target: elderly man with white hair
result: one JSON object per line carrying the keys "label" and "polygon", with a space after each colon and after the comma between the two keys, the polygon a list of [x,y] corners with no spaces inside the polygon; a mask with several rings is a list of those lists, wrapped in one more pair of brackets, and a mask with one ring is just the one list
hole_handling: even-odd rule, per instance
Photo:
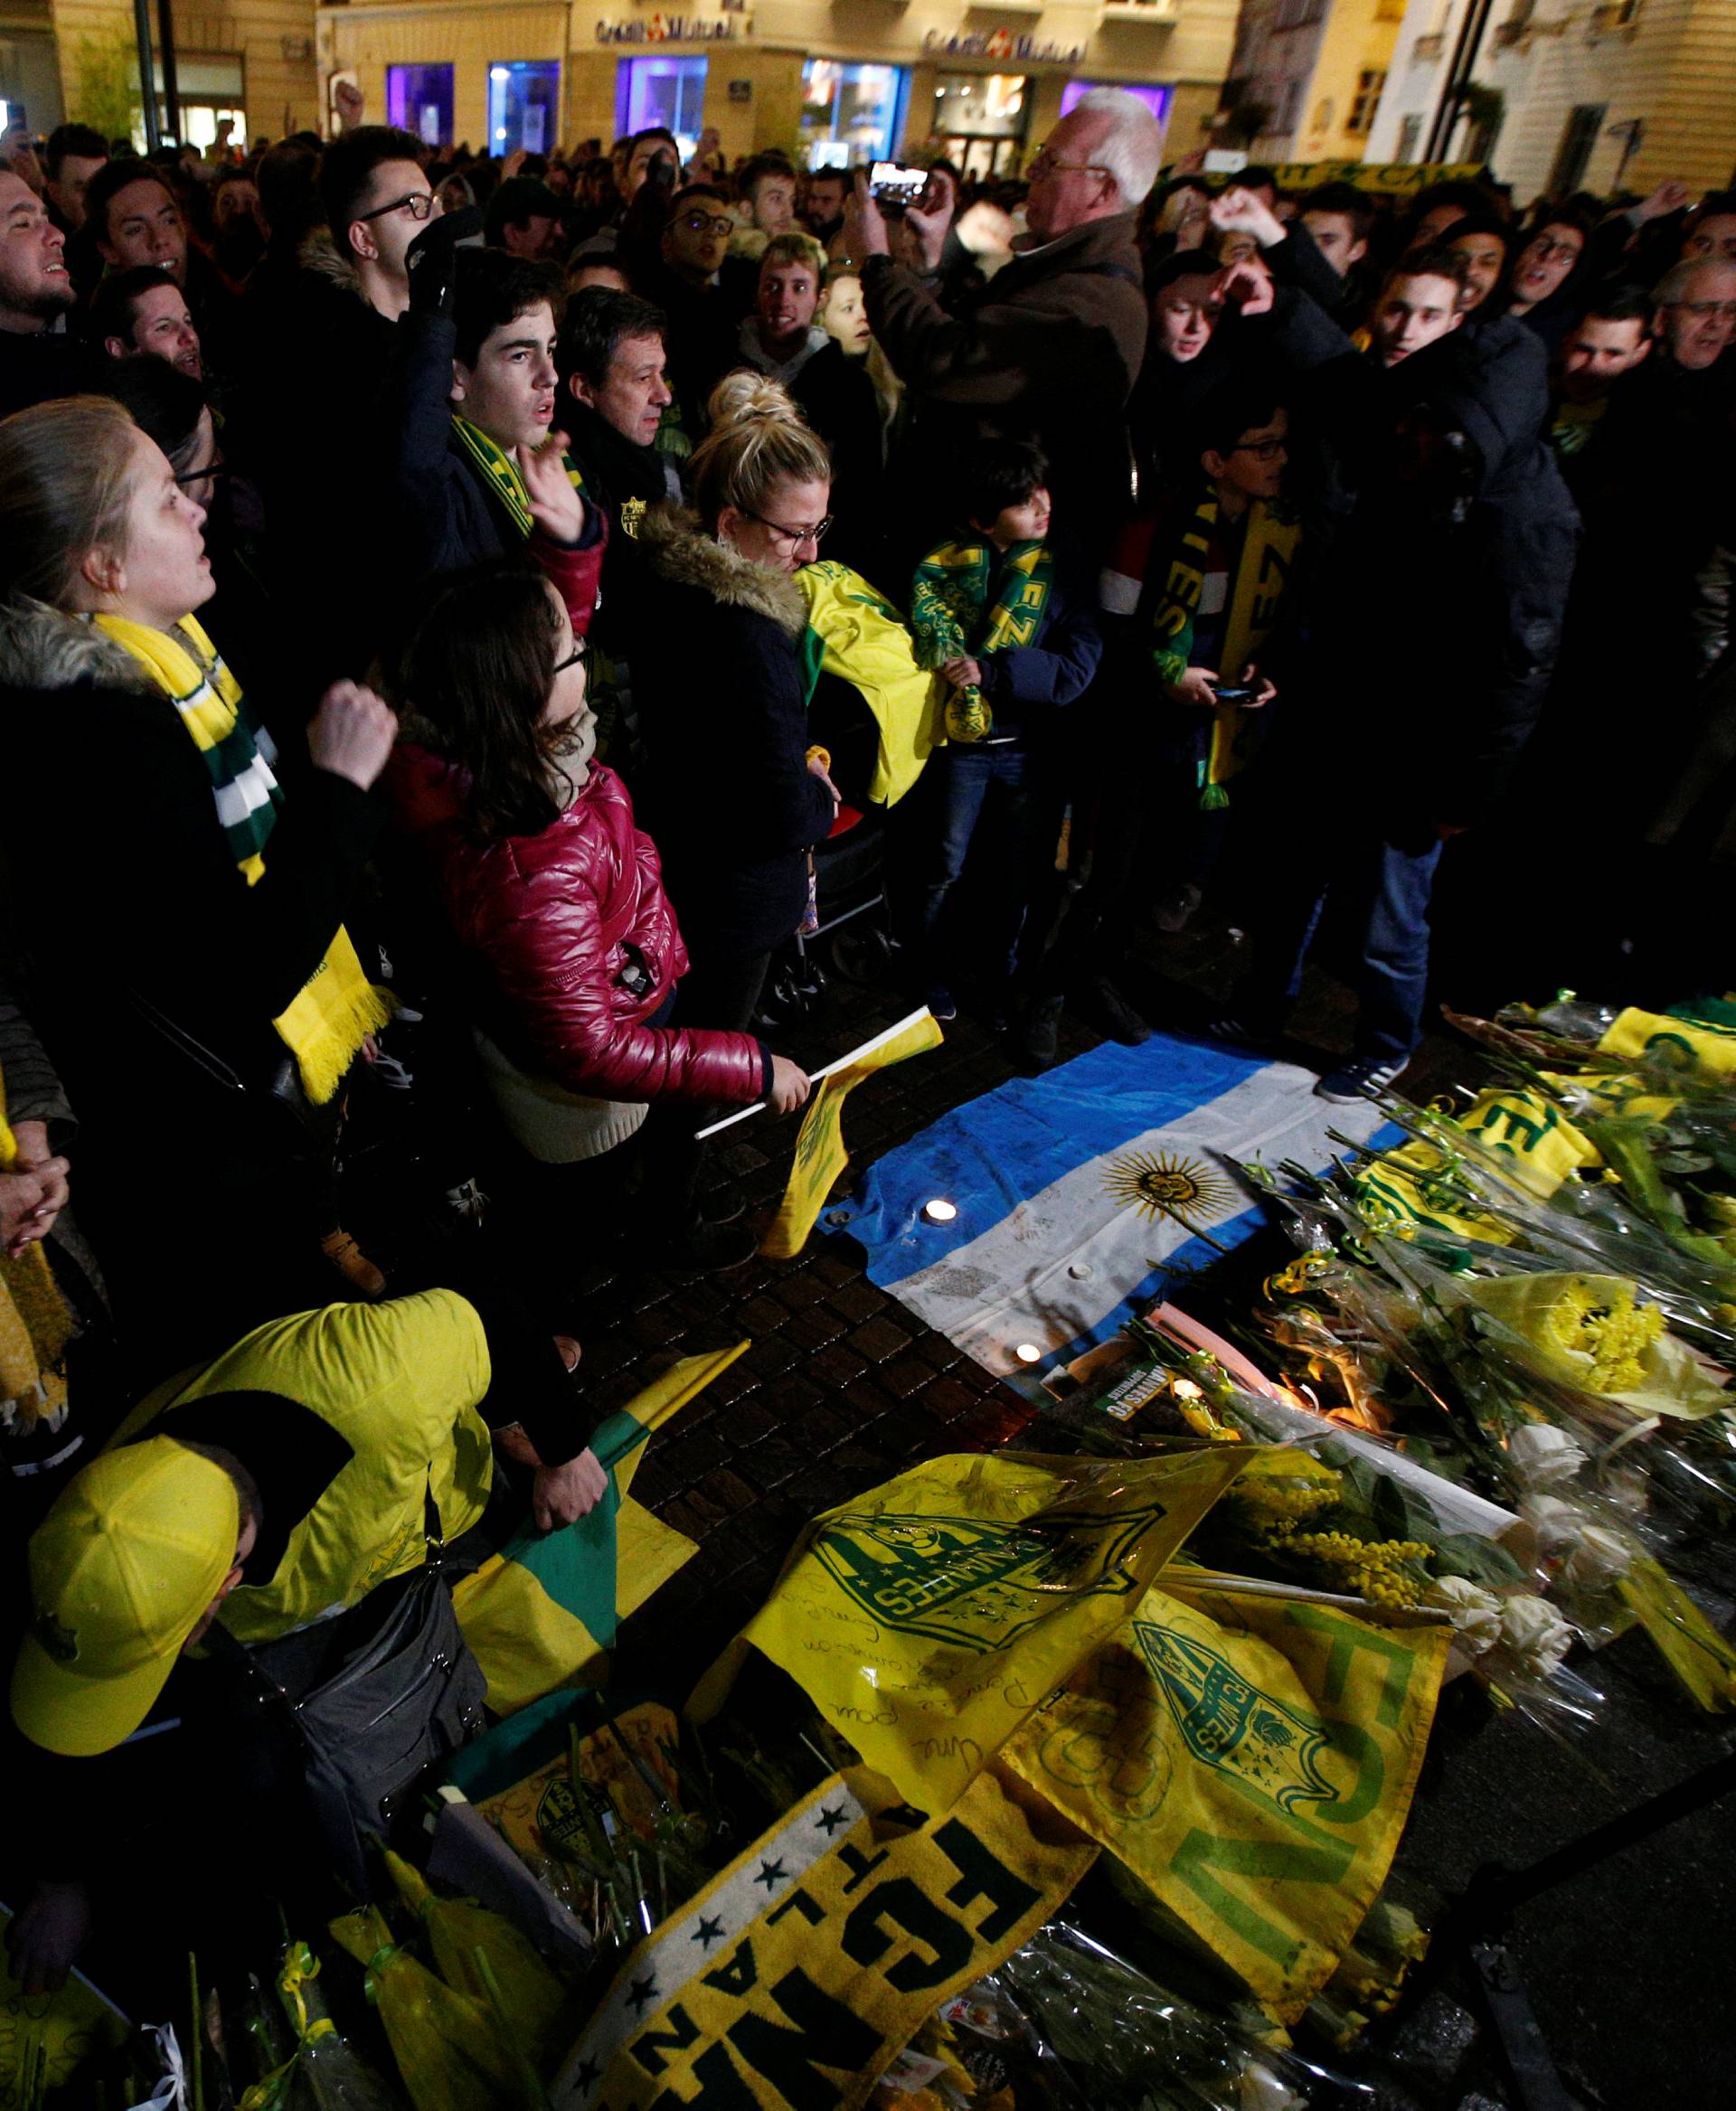
{"label": "elderly man with white hair", "polygon": [[1127,506],[1131,472],[1123,411],[1145,351],[1146,308],[1134,231],[1136,212],[1156,180],[1163,148],[1160,128],[1147,106],[1122,90],[1099,89],[1088,92],[1056,127],[1028,168],[1027,242],[983,290],[946,308],[912,269],[892,259],[886,224],[861,177],[845,221],[845,246],[862,268],[865,302],[874,335],[909,392],[914,418],[910,439],[931,483],[936,449],[945,457],[984,434],[1023,433],[1037,438],[1050,458],[1054,501],[1071,533],[1100,547]]}

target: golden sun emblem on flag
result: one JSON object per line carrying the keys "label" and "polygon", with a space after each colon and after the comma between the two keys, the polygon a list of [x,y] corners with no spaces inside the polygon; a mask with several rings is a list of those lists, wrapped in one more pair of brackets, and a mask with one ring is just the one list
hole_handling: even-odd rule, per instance
{"label": "golden sun emblem on flag", "polygon": [[1111,1161],[1103,1179],[1106,1192],[1122,1206],[1137,1210],[1149,1222],[1166,1217],[1191,1232],[1198,1232],[1202,1220],[1219,1215],[1231,1199],[1232,1189],[1228,1180],[1198,1160],[1165,1153],[1156,1154],[1127,1152]]}

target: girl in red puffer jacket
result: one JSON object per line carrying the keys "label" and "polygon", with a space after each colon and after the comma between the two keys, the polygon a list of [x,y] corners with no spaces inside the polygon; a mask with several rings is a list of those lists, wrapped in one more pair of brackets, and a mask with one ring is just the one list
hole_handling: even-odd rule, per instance
{"label": "girl in red puffer jacket", "polygon": [[[601,1158],[634,1135],[653,1102],[681,1102],[694,1109],[767,1099],[781,1114],[802,1105],[809,1089],[805,1072],[746,1032],[681,1029],[676,983],[689,964],[652,842],[635,824],[630,796],[617,774],[594,759],[595,721],[586,703],[585,650],[559,597],[541,575],[508,560],[455,575],[440,586],[399,663],[402,734],[382,782],[401,829],[420,846],[468,977],[471,1022],[484,1070],[505,1123],[535,1159],[566,1164]],[[679,1219],[663,1227],[665,1261],[716,1266],[752,1250],[744,1231],[699,1223],[686,1194],[667,1197]]]}

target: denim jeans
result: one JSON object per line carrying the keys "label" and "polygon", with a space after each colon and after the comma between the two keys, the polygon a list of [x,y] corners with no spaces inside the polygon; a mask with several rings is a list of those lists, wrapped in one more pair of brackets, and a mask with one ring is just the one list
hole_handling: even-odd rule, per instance
{"label": "denim jeans", "polygon": [[[1033,881],[1034,834],[1048,803],[1035,796],[1032,756],[1022,743],[1005,747],[950,745],[935,754],[928,768],[934,783],[929,818],[936,833],[928,848],[926,878],[918,906],[918,933],[923,973],[929,982],[945,986],[958,966],[980,964],[991,981],[1010,977]],[[948,902],[970,860],[975,867],[972,879],[985,881],[979,891],[982,912],[968,953],[954,933],[956,902]]]}
{"label": "denim jeans", "polygon": [[1430,832],[1418,830],[1395,842],[1391,834],[1353,834],[1341,840],[1339,855],[1330,872],[1310,864],[1290,875],[1274,860],[1272,886],[1261,906],[1252,969],[1237,994],[1237,1009],[1256,1031],[1276,1031],[1298,991],[1309,950],[1328,900],[1352,916],[1360,932],[1355,982],[1361,1012],[1354,1052],[1358,1056],[1407,1058],[1418,1042],[1427,988],[1429,946],[1429,904],[1442,846]]}

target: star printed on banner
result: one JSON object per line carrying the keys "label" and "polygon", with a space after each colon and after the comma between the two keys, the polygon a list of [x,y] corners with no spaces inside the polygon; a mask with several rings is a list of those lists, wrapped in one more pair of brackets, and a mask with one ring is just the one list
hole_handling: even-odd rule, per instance
{"label": "star printed on banner", "polygon": [[574,2078],[575,2084],[580,2094],[587,2094],[600,2078],[601,2069],[598,2062],[590,2059],[585,2059],[575,2071]]}
{"label": "star printed on banner", "polygon": [[706,1955],[713,1942],[723,1939],[725,1934],[724,1924],[722,1918],[709,1918],[702,1917],[695,1930],[690,1936],[690,1940],[701,1943]]}
{"label": "star printed on banner", "polygon": [[837,1828],[849,1824],[847,1814],[841,1808],[823,1807],[816,1815],[815,1821],[816,1827],[822,1830],[829,1839]]}
{"label": "star printed on banner", "polygon": [[765,1885],[769,1892],[778,1883],[786,1880],[786,1872],[783,1860],[774,1861],[763,1860],[754,1882]]}
{"label": "star printed on banner", "polygon": [[656,1981],[655,1974],[647,1974],[644,1978],[633,1980],[627,1996],[627,2003],[639,2013],[643,2013],[645,2007],[655,1998],[656,1992]]}

